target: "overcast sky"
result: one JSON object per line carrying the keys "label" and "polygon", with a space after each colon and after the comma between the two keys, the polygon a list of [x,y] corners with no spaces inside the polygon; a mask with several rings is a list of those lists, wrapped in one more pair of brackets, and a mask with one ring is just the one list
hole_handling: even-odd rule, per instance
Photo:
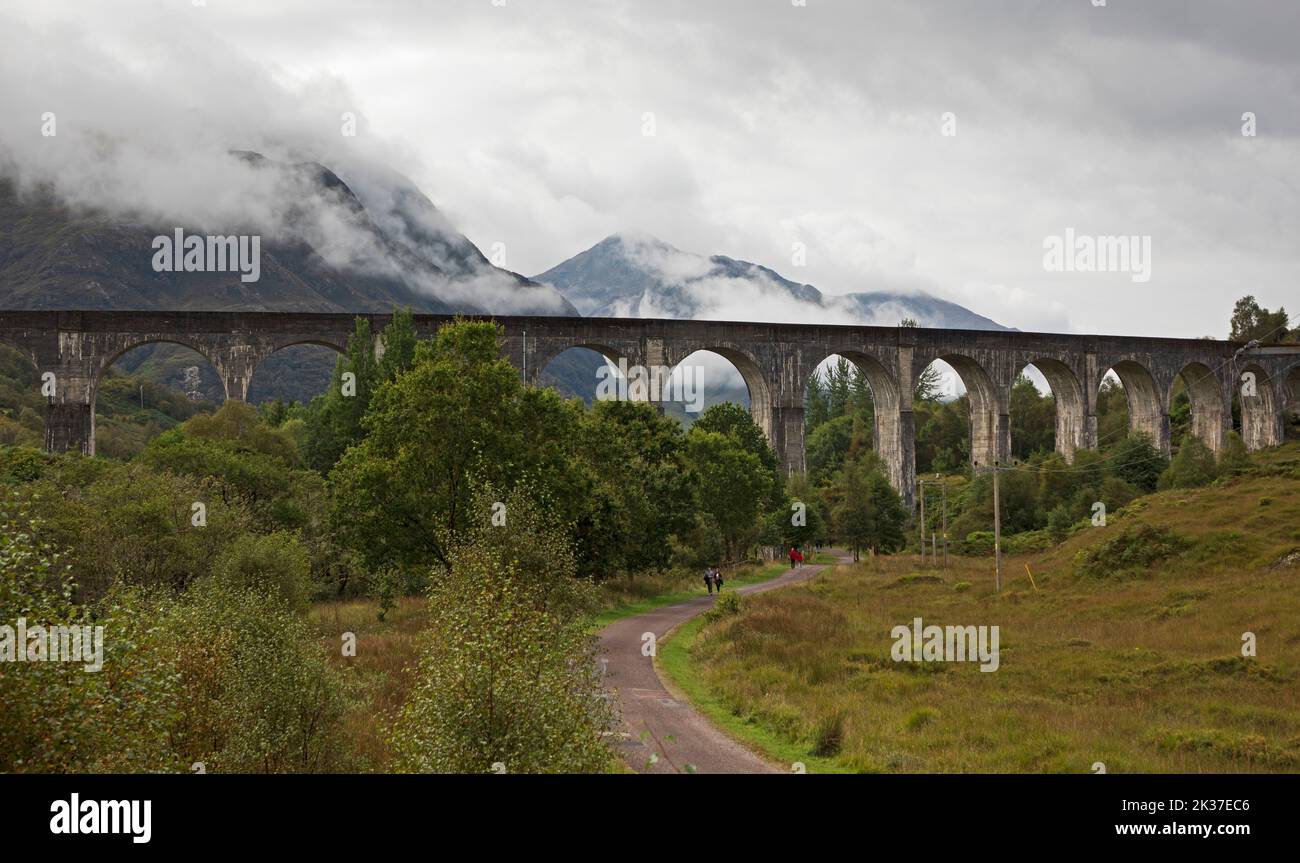
{"label": "overcast sky", "polygon": [[[1224,337],[1232,302],[1247,292],[1300,318],[1300,4],[1291,0],[1106,0],[891,1],[631,0],[421,0],[362,3],[353,0],[86,2],[0,0],[0,144],[23,158],[42,111],[56,111],[61,127],[144,141],[131,176],[153,195],[212,198],[178,151],[287,144],[325,159],[342,148],[385,161],[406,174],[485,252],[504,242],[507,267],[531,276],[619,231],[644,231],[688,251],[751,259],[833,294],[884,288],[921,288],[1020,329]],[[1088,236],[1150,236],[1151,279],[1136,283],[1130,273],[1045,272],[1044,240],[1069,228]],[[344,110],[361,118],[356,139],[339,135]],[[1242,135],[1244,112],[1256,115],[1256,136]],[[954,114],[956,135],[943,135],[944,112]],[[807,248],[804,266],[791,261],[796,242]]]}

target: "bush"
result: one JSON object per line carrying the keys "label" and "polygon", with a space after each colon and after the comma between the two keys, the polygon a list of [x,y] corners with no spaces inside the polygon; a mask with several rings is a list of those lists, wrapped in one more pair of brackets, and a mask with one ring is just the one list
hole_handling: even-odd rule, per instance
{"label": "bush", "polygon": [[1183,488],[1194,488],[1207,485],[1215,479],[1218,470],[1214,455],[1199,438],[1189,434],[1184,436],[1182,443],[1177,454],[1160,476],[1158,486],[1160,490]]}
{"label": "bush", "polygon": [[315,632],[277,597],[207,578],[177,597],[171,590],[117,586],[92,606],[72,605],[73,586],[59,554],[39,538],[47,527],[26,510],[22,494],[14,493],[0,509],[0,608],[26,616],[31,624],[103,626],[102,668],[88,673],[79,662],[0,663],[0,703],[5,704],[5,721],[0,724],[0,771],[101,773],[187,771],[194,762],[203,762],[207,771],[289,772],[343,769],[349,766],[336,761],[343,708],[339,684],[319,650]]}
{"label": "bush", "polygon": [[[56,459],[50,477],[34,485],[33,511],[44,517],[50,543],[67,549],[78,580],[78,602],[92,603],[115,585],[169,588],[178,592],[194,580],[207,575],[224,548],[237,537],[249,532],[253,523],[247,511],[235,503],[228,503],[206,483],[153,470],[139,464],[121,464],[76,456]],[[206,526],[198,527],[193,522],[195,502],[206,507]]]}
{"label": "bush", "polygon": [[1168,464],[1168,460],[1147,435],[1139,433],[1130,433],[1125,439],[1119,442],[1109,454],[1113,461],[1113,474],[1136,488],[1146,492],[1154,491],[1161,473]]}
{"label": "bush", "polygon": [[1072,515],[1069,506],[1062,504],[1056,507],[1049,513],[1048,522],[1048,531],[1054,543],[1059,544],[1068,537],[1075,520]]}
{"label": "bush", "polygon": [[1226,435],[1224,448],[1219,455],[1218,471],[1222,475],[1230,476],[1241,474],[1250,470],[1253,466],[1243,440],[1235,430],[1229,430]]}
{"label": "bush", "polygon": [[213,577],[235,588],[254,589],[271,596],[278,596],[288,608],[298,613],[306,613],[312,593],[308,555],[295,534],[285,531],[278,531],[267,535],[248,534],[237,538],[222,551],[212,567]]}
{"label": "bush", "polygon": [[703,616],[708,622],[715,622],[724,618],[740,614],[744,606],[743,596],[732,589],[718,593],[713,605]]}
{"label": "bush", "polygon": [[160,637],[167,655],[176,656],[180,680],[171,735],[184,764],[203,761],[208,772],[319,772],[347,769],[350,765],[340,761],[342,721],[345,710],[342,687],[320,648],[317,637],[305,619],[289,609],[277,596],[211,579],[195,585],[181,600],[171,603],[162,619]]}
{"label": "bush", "polygon": [[1110,577],[1129,571],[1146,569],[1151,565],[1186,549],[1190,544],[1186,538],[1163,526],[1143,524],[1135,528],[1127,528],[1116,537],[1078,554],[1075,561],[1076,571],[1083,575],[1096,578]]}
{"label": "bush", "polygon": [[428,604],[431,624],[425,656],[417,669],[415,687],[394,728],[392,739],[397,769],[424,772],[484,773],[500,762],[510,773],[599,772],[611,765],[612,755],[601,735],[613,725],[613,714],[602,688],[586,613],[594,604],[594,585],[575,576],[574,556],[568,540],[539,506],[518,489],[506,497],[507,526],[491,525],[492,504],[498,498],[488,491],[475,496],[469,510],[472,523],[449,543],[449,567],[436,573]]}

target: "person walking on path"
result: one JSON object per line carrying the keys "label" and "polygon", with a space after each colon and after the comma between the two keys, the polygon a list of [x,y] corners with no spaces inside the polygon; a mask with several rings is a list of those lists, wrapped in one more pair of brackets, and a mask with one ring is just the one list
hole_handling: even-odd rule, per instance
{"label": "person walking on path", "polygon": [[710,567],[705,569],[704,580],[707,590],[710,595],[713,593],[714,581],[714,570]]}

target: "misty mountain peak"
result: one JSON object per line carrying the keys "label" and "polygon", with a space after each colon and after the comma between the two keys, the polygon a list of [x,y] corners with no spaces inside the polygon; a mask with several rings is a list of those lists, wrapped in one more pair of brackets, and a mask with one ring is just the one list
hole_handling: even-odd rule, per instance
{"label": "misty mountain peak", "polygon": [[827,296],[811,284],[793,281],[767,266],[721,254],[707,256],[685,251],[643,231],[629,230],[613,233],[590,248],[532,278],[555,288],[585,316],[628,317],[860,324],[894,326],[906,317],[917,320],[920,325],[972,329],[1007,329],[959,305],[916,290],[877,291]]}

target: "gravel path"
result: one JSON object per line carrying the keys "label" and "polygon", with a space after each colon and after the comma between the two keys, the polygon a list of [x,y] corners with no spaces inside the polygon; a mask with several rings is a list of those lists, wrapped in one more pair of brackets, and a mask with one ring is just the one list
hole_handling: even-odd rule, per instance
{"label": "gravel path", "polygon": [[[652,633],[658,641],[669,631],[709,608],[715,599],[707,595],[619,620],[600,631],[601,655],[605,663],[605,682],[621,709],[627,737],[617,747],[630,767],[640,773],[769,773],[788,772],[789,768],[767,762],[718,729],[689,704],[671,696],[659,677],[650,656],[643,655],[644,633]],[[809,565],[787,571],[772,579],[737,589],[742,594],[763,592],[801,581],[826,568],[827,564]],[[653,753],[658,759],[650,764]]]}

